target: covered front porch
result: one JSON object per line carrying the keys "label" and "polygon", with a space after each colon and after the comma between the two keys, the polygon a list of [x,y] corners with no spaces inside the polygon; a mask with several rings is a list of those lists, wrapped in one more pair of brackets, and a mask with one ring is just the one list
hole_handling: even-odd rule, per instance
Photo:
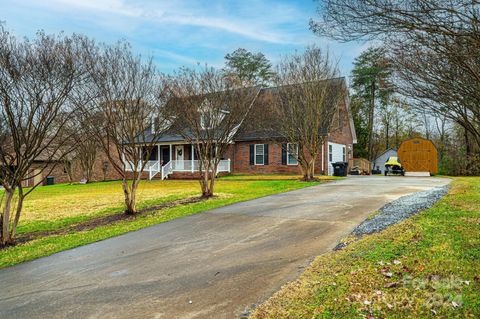
{"label": "covered front porch", "polygon": [[[169,175],[175,172],[187,172],[194,173],[200,171],[200,165],[198,159],[198,152],[193,144],[182,143],[172,144],[161,143],[161,144],[154,145],[149,154],[149,158],[146,158],[148,153],[144,148],[140,150],[144,155],[142,161],[146,161],[144,170],[149,176],[149,180],[153,179],[157,174],[161,174],[160,176],[162,180],[168,178]],[[230,159],[222,159],[219,164],[217,171],[217,173],[224,172],[230,172]],[[125,166],[125,171],[133,171],[134,165],[130,162],[123,159]]]}

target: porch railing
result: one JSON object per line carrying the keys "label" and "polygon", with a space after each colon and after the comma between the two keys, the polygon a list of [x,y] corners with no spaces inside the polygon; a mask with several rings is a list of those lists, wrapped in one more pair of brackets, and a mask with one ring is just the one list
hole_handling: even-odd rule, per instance
{"label": "porch railing", "polygon": [[[157,174],[161,171],[161,168],[160,161],[149,161],[143,162],[145,161],[139,161],[136,170],[138,173],[141,169],[142,165],[146,165],[145,166],[143,171],[149,174],[149,178],[150,180]],[[130,172],[131,172],[135,171],[135,168],[133,162],[129,161],[124,161],[125,167],[125,171]]]}
{"label": "porch railing", "polygon": [[162,166],[161,171],[161,179],[163,180],[169,176],[173,171],[172,166],[172,161],[171,161],[166,164],[167,165]]}
{"label": "porch railing", "polygon": [[[144,172],[150,169],[151,167],[155,166],[156,163],[159,163],[159,161],[149,161],[143,162],[145,161],[140,161],[138,162],[137,171],[140,171],[140,169],[145,162]],[[133,162],[129,161],[126,161],[124,162],[125,166],[125,171],[133,172],[134,170],[134,166]]]}
{"label": "porch railing", "polygon": [[[157,173],[161,173],[161,178],[162,180],[166,178],[174,172],[200,172],[200,161],[196,160],[173,160],[162,166],[161,166],[159,161],[147,161],[145,164],[144,172],[148,172],[150,181]],[[231,168],[231,163],[230,158],[226,160],[222,160],[220,161],[217,169],[217,173],[224,172],[230,172]],[[125,171],[134,171],[132,162],[125,161]],[[139,171],[142,163],[140,161],[137,171]]]}

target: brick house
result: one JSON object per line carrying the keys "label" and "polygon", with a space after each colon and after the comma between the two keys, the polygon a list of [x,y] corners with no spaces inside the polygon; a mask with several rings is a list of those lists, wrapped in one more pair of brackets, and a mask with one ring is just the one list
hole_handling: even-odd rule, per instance
{"label": "brick house", "polygon": [[[32,164],[29,173],[30,178],[27,178],[23,183],[23,187],[30,187],[36,185],[47,185],[47,177],[55,184],[70,182],[65,165],[65,160],[48,160],[39,155]],[[116,180],[121,178],[121,175],[113,168],[104,152],[99,148],[93,169],[92,176],[92,181]],[[71,160],[72,182],[78,182],[85,177],[79,164],[78,160]]]}
{"label": "brick house", "polygon": [[[297,162],[295,154],[290,154],[289,150],[295,151],[295,145],[251,130],[240,128],[233,138],[230,146],[223,156],[218,169],[218,173],[255,174],[273,174],[277,173],[294,174],[300,174],[301,170]],[[198,165],[195,154],[196,153],[194,145],[189,143],[181,136],[172,132],[168,132],[155,140],[156,144],[150,153],[144,175],[149,178],[191,178],[198,175]],[[337,113],[335,119],[338,123],[332,131],[327,133],[327,137],[321,152],[315,162],[315,173],[333,175],[332,163],[341,161],[346,162],[353,157],[353,145],[357,141],[352,117],[350,112],[348,94],[345,94],[345,98],[337,105]],[[345,78],[335,79],[341,81],[343,89],[347,90]],[[262,99],[257,99],[253,107],[261,107]],[[261,94],[268,94],[272,88],[263,88]],[[129,171],[129,164],[126,162],[126,170]]]}

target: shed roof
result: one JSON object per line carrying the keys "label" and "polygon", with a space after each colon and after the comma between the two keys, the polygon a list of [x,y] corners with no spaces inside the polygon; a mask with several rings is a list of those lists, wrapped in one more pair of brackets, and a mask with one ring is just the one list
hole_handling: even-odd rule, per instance
{"label": "shed roof", "polygon": [[375,158],[375,160],[376,160],[381,157],[387,153],[391,151],[397,152],[397,149],[395,148],[390,148],[386,150],[385,151]]}

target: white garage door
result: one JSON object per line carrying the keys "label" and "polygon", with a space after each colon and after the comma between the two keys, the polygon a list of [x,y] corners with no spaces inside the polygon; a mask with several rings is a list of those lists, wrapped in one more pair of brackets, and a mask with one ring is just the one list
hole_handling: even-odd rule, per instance
{"label": "white garage door", "polygon": [[328,142],[328,175],[333,175],[334,170],[332,164],[330,163],[340,162],[342,162],[346,161],[346,146],[347,145]]}

